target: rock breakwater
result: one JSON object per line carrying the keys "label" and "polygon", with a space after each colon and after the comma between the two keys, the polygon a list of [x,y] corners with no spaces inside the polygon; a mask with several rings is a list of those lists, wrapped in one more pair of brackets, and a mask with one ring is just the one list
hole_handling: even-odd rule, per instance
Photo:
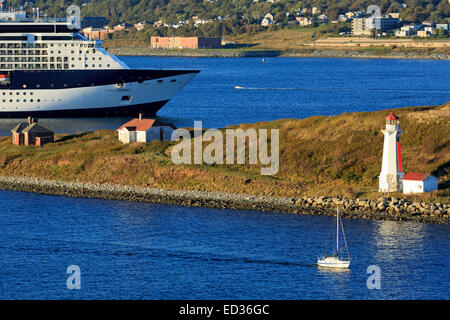
{"label": "rock breakwater", "polygon": [[398,198],[354,199],[320,196],[315,197],[307,196],[299,198],[286,198],[267,196],[257,196],[215,192],[172,190],[156,189],[156,188],[77,182],[67,182],[25,177],[0,176],[0,189],[65,196],[122,200],[169,204],[174,205],[247,210],[285,212],[299,214],[334,215],[337,207],[341,209],[342,216],[355,219],[398,220],[437,223],[450,223],[450,204],[440,203],[414,202]]}

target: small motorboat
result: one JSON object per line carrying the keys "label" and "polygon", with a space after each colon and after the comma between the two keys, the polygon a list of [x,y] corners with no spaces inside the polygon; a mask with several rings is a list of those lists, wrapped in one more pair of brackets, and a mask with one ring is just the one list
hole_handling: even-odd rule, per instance
{"label": "small motorboat", "polygon": [[[350,258],[347,245],[344,231],[343,227],[342,222],[340,223],[339,209],[337,209],[336,222],[336,251],[333,255],[329,256],[326,255],[320,258],[318,258],[317,262],[318,266],[328,268],[334,268],[345,269],[349,268],[350,262]],[[342,232],[346,250],[347,252],[347,258],[339,258],[339,226],[341,225]]]}
{"label": "small motorboat", "polygon": [[244,87],[240,86],[235,86],[235,89],[244,89]]}

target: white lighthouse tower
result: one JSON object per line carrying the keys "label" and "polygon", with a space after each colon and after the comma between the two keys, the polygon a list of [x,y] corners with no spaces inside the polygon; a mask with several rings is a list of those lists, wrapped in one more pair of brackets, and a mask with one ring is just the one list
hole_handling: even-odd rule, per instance
{"label": "white lighthouse tower", "polygon": [[384,135],[384,143],[383,152],[382,167],[379,179],[379,192],[394,192],[402,190],[402,179],[404,175],[402,165],[400,136],[403,130],[400,130],[399,123],[399,119],[392,111],[391,114],[386,117],[386,125],[382,127],[382,132]]}

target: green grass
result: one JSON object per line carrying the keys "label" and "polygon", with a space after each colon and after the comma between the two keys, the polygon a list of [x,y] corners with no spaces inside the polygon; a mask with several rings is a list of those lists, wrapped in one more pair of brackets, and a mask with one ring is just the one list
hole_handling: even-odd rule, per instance
{"label": "green grass", "polygon": [[[173,165],[169,153],[175,142],[153,142],[149,144],[136,143],[123,145],[117,141],[117,131],[104,130],[73,135],[57,135],[57,141],[42,148],[12,145],[9,137],[0,137],[0,174],[47,178],[61,180],[112,183],[172,189],[216,191],[261,195],[267,194],[286,197],[296,197],[306,195],[325,195],[367,198],[381,197],[377,190],[381,162],[383,138],[380,128],[390,110],[375,112],[346,113],[333,117],[319,116],[303,119],[287,119],[234,126],[233,128],[280,129],[280,170],[276,176],[261,176],[259,165]],[[443,106],[427,107],[411,107],[394,110],[406,131],[402,134],[402,149],[405,172],[429,172],[439,177],[441,191],[409,198],[450,202],[450,102]]]}

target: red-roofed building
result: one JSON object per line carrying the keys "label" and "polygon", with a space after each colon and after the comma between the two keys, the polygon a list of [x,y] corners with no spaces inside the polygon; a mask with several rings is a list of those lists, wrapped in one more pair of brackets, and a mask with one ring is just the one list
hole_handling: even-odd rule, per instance
{"label": "red-roofed building", "polygon": [[171,140],[172,132],[177,128],[172,124],[167,124],[163,123],[158,120],[154,119],[145,119],[141,113],[139,117],[132,120],[124,124],[119,128],[117,129],[119,141],[123,143],[142,142],[147,143],[156,140]]}
{"label": "red-roofed building", "polygon": [[438,189],[438,179],[431,174],[423,173],[409,173],[402,179],[403,187],[403,192],[406,194],[419,193],[430,192]]}

